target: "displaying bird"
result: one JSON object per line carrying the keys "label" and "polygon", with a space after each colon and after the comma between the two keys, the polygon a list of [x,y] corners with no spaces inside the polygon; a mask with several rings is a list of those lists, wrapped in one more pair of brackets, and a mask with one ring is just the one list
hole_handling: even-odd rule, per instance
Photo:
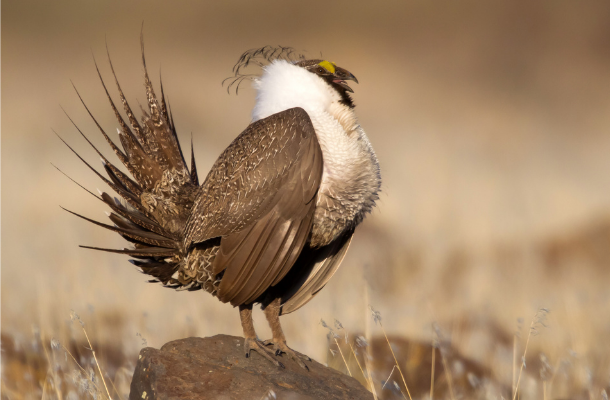
{"label": "displaying bird", "polygon": [[[172,113],[166,102],[161,82],[161,97],[157,98],[147,71],[142,40],[142,57],[148,109],[139,122],[124,96],[109,58],[126,121],[114,103],[96,65],[97,72],[119,125],[118,132],[122,150],[113,142],[83,103],[103,136],[131,176],[114,166],[87,138],[79,128],[75,126],[101,157],[107,179],[75,152],[78,157],[123,199],[101,192],[99,197],[112,211],[109,215],[112,224],[104,224],[75,213],[79,217],[117,233],[133,244],[124,250],[82,246],[86,248],[130,255],[132,263],[166,287],[182,290],[205,290],[223,302],[238,307],[245,338],[246,358],[253,349],[277,366],[284,367],[276,357],[284,353],[307,369],[302,357],[288,347],[278,316],[296,311],[312,299],[327,283],[341,264],[356,227],[376,203],[381,182],[377,158],[366,135],[357,120],[347,81],[359,82],[353,74],[327,60],[294,58],[289,48],[269,46],[244,52],[234,69],[234,84],[252,78],[257,94],[251,123],[220,155],[200,186],[191,141],[191,164],[189,169],[180,146]],[[272,332],[272,340],[258,340],[253,326],[252,306],[261,303]],[[256,76],[244,75],[241,70],[249,65],[259,65],[262,72]]]}

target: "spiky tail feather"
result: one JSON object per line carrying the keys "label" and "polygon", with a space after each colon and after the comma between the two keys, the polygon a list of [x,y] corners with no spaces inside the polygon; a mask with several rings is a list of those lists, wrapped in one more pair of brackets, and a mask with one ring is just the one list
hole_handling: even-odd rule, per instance
{"label": "spiky tail feather", "polygon": [[100,196],[90,193],[110,207],[112,211],[108,215],[113,225],[98,222],[71,211],[67,211],[94,224],[117,233],[133,244],[133,248],[113,249],[85,246],[80,247],[129,255],[135,258],[131,262],[153,278],[152,282],[161,282],[166,286],[178,289],[185,288],[191,290],[200,289],[201,285],[176,273],[184,256],[181,245],[183,228],[190,213],[199,184],[191,141],[191,170],[187,166],[180,145],[170,107],[166,101],[161,82],[161,102],[158,101],[148,74],[144,54],[144,42],[141,36],[141,46],[148,111],[142,110],[141,124],[136,118],[124,95],[115,73],[108,53],[108,59],[124,111],[127,116],[129,124],[122,118],[110,95],[95,61],[95,66],[100,80],[120,127],[118,131],[122,150],[113,142],[94,117],[76,89],[76,93],[97,127],[118,158],[130,173],[131,178],[113,165],[92,143],[75,123],[70,119],[78,131],[100,156],[108,179],[98,172],[64,141],[60,138],[77,157],[124,200],[115,199],[107,193],[100,192]]}

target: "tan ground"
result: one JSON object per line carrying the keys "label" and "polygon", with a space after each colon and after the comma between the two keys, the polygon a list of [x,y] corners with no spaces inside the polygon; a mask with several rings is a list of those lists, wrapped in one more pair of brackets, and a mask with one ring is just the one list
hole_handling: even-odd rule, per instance
{"label": "tan ground", "polygon": [[[254,91],[244,86],[237,97],[220,85],[243,50],[268,44],[290,45],[313,56],[322,55],[353,72],[361,83],[354,88],[358,115],[380,158],[384,183],[378,207],[360,229],[341,270],[319,296],[300,312],[282,319],[290,345],[325,362],[329,345],[320,318],[330,323],[337,317],[352,336],[359,332],[382,333],[370,319],[369,303],[381,312],[385,329],[398,340],[431,343],[433,322],[437,322],[450,348],[481,368],[497,390],[480,396],[492,398],[511,386],[513,371],[513,333],[522,325],[516,361],[518,367],[531,320],[539,307],[549,308],[548,326],[530,340],[527,359],[538,360],[543,351],[553,369],[553,378],[543,385],[539,364],[528,362],[523,374],[521,398],[602,398],[602,390],[610,391],[610,4],[599,2],[542,1],[457,2],[453,1],[330,2],[220,1],[6,1],[2,3],[2,398],[41,398],[60,395],[43,382],[50,376],[37,334],[50,352],[49,339],[55,337],[89,361],[82,332],[70,320],[70,309],[79,313],[100,352],[100,362],[124,392],[143,336],[151,347],[188,335],[241,334],[237,312],[202,292],[176,293],[150,284],[122,257],[78,249],[77,244],[121,247],[123,240],[62,212],[60,205],[102,221],[104,206],[52,168],[56,165],[91,190],[103,186],[52,133],[53,128],[98,168],[97,158],[64,116],[60,104],[109,156],[109,152],[71,87],[72,80],[102,125],[112,134],[116,126],[93,67],[92,52],[105,76],[110,79],[104,48],[106,40],[127,97],[144,101],[138,41],[142,20],[147,46],[147,61],[153,76],[160,69],[184,145],[192,134],[201,175],[228,143],[248,124]],[[402,367],[415,386],[429,387],[430,359],[405,354]],[[60,350],[56,362],[65,384],[60,396],[68,398],[73,367]],[[256,325],[262,338],[270,334],[261,318]],[[374,383],[381,389],[382,367]],[[472,384],[456,377],[455,386]],[[331,356],[328,364],[345,368]],[[451,395],[439,389],[434,398]]]}

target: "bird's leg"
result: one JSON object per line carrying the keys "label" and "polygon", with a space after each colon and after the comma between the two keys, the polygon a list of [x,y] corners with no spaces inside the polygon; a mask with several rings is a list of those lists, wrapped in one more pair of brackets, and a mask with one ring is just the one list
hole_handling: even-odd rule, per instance
{"label": "bird's leg", "polygon": [[303,360],[310,361],[312,360],[307,356],[298,354],[287,346],[286,341],[279,319],[281,303],[280,305],[281,298],[277,298],[264,308],[264,312],[272,331],[273,339],[264,341],[264,345],[272,345],[275,351],[275,355],[281,355],[283,352],[296,361],[302,368],[309,369]]}
{"label": "bird's leg", "polygon": [[254,350],[265,358],[272,362],[274,365],[284,368],[286,367],[274,357],[274,353],[266,348],[264,344],[260,341],[258,339],[254,329],[252,314],[252,304],[239,306],[240,317],[245,339],[244,345],[246,358],[249,358],[251,350]]}

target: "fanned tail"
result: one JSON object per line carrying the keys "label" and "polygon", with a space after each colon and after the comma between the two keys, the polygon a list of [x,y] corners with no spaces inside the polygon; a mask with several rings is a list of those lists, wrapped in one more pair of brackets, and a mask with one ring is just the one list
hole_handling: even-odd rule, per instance
{"label": "fanned tail", "polygon": [[172,113],[161,83],[161,99],[157,98],[146,67],[143,38],[141,37],[142,60],[144,68],[144,79],[148,110],[143,110],[140,122],[135,116],[122,90],[108,53],[108,58],[127,123],[112,99],[96,63],[95,67],[111,107],[119,124],[118,132],[122,150],[113,142],[95,118],[76,89],[76,93],[102,135],[131,176],[123,172],[109,161],[93,144],[68,115],[70,121],[101,158],[107,179],[87,162],[70,146],[60,138],[79,159],[123,199],[117,199],[104,192],[100,192],[100,196],[90,193],[110,207],[113,212],[107,213],[112,224],[104,224],[68,210],[72,214],[101,227],[116,232],[132,244],[132,248],[110,249],[88,246],[80,247],[115,253],[126,254],[137,259],[130,261],[156,282],[161,282],[167,287],[193,289],[200,288],[176,273],[184,256],[182,246],[182,233],[197,193],[199,183],[191,141],[191,170],[187,165],[178,139]]}

